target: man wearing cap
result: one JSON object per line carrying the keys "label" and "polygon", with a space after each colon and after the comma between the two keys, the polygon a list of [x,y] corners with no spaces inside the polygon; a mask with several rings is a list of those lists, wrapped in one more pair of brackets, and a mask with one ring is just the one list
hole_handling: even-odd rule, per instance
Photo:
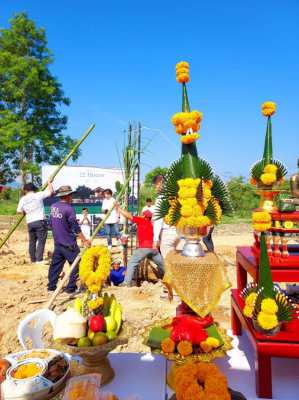
{"label": "man wearing cap", "polygon": [[129,212],[123,210],[119,208],[120,214],[127,218],[137,225],[137,248],[130,258],[127,268],[127,273],[124,281],[124,285],[130,285],[133,279],[134,273],[140,262],[146,258],[150,259],[157,265],[160,276],[161,274],[161,279],[164,275],[164,266],[162,257],[158,250],[153,248],[153,231],[152,216],[153,214],[149,211],[144,211],[142,217],[138,216],[134,216]]}
{"label": "man wearing cap", "polygon": [[[48,275],[48,291],[55,291],[60,274],[66,261],[72,264],[80,251],[77,242],[77,236],[87,248],[90,246],[90,241],[85,238],[77,221],[75,212],[71,205],[73,192],[71,186],[61,186],[56,193],[56,195],[60,200],[51,206],[50,217],[50,221],[53,233],[54,241],[54,251]],[[76,267],[71,274],[68,284],[65,289],[65,293],[74,293],[77,288],[76,283],[78,276],[78,267]]]}

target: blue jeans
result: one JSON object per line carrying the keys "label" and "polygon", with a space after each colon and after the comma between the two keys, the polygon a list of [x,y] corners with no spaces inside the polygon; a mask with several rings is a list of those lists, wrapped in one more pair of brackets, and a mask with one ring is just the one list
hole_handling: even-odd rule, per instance
{"label": "blue jeans", "polygon": [[105,224],[105,231],[107,239],[108,245],[108,246],[112,246],[112,237],[117,237],[115,238],[120,239],[120,236],[118,223],[113,223],[115,224]]}
{"label": "blue jeans", "polygon": [[[71,265],[77,256],[81,252],[77,244],[71,247],[61,245],[55,243],[54,251],[51,263],[48,274],[48,290],[54,291],[56,288],[60,273],[62,272],[66,260]],[[72,272],[68,284],[65,289],[68,293],[69,292],[75,291],[77,287],[76,283],[78,276],[79,269],[77,265]]]}
{"label": "blue jeans", "polygon": [[161,255],[156,249],[148,248],[139,248],[135,250],[135,251],[132,255],[129,261],[127,268],[127,273],[125,279],[124,284],[127,285],[131,284],[132,278],[133,280],[134,273],[140,262],[146,258],[150,259],[157,265],[159,273],[163,278],[164,274],[164,265],[163,260]]}

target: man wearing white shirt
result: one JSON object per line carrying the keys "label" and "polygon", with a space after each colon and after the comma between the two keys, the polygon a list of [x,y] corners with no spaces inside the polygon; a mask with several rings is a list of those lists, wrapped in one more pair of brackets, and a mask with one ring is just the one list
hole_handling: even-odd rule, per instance
{"label": "man wearing white shirt", "polygon": [[[105,223],[105,230],[107,238],[108,246],[109,249],[113,248],[112,247],[112,237],[115,236],[119,241],[120,237],[120,236],[118,224],[119,220],[119,215],[118,211],[114,208]],[[104,192],[105,197],[102,204],[102,211],[106,214],[113,208],[115,204],[115,200],[112,196],[112,192],[110,189],[106,189]]]}
{"label": "man wearing white shirt", "polygon": [[45,216],[43,200],[46,198],[51,196],[54,190],[51,182],[49,182],[47,189],[42,192],[37,192],[37,188],[31,183],[25,184],[23,189],[24,195],[20,200],[17,209],[17,213],[23,214],[25,215],[28,228],[29,238],[29,253],[31,262],[37,263],[41,263],[43,259],[44,250],[47,237],[47,225]]}

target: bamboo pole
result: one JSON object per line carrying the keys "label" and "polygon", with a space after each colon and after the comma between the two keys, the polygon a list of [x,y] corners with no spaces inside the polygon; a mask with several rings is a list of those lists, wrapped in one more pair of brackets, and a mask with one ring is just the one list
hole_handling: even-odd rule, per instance
{"label": "bamboo pole", "polygon": [[[96,124],[92,124],[78,141],[67,156],[64,159],[51,176],[50,175],[49,181],[53,181],[56,176],[60,171],[62,168],[78,149],[80,146],[85,140],[94,128]],[[15,223],[8,232],[0,244],[0,250],[3,246],[22,222],[25,216],[26,215],[21,215],[17,220]],[[47,187],[47,183],[46,183],[42,186],[41,191],[43,191]]]}
{"label": "bamboo pole", "polygon": [[[46,306],[47,308],[51,309],[56,298],[62,289],[65,285],[71,274],[76,267],[85,251],[88,249],[84,248],[78,255],[70,267],[70,270],[66,273],[64,277],[59,284],[53,294]],[[120,200],[124,193],[126,189],[126,186],[130,181],[132,177],[132,171],[133,171],[134,174],[135,168],[133,168],[129,176],[127,178],[121,190],[116,198],[115,204],[114,205],[105,216],[103,220],[99,223],[90,239],[91,243],[95,239],[97,234],[102,228],[112,212],[116,205]],[[134,163],[136,164],[136,159]]]}

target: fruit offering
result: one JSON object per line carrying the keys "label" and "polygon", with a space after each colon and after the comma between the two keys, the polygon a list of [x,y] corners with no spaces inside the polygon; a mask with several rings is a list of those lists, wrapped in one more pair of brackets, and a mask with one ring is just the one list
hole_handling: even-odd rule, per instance
{"label": "fruit offering", "polygon": [[198,315],[184,314],[180,314],[173,319],[170,324],[159,327],[155,327],[151,329],[147,342],[147,343],[152,349],[161,350],[165,355],[177,354],[182,357],[186,357],[193,354],[208,353],[222,346],[224,342],[214,322],[213,318],[209,315],[204,318],[200,318]]}
{"label": "fruit offering", "polygon": [[10,362],[5,359],[0,359],[0,385],[6,378],[6,373],[8,369],[9,369],[11,365]]}
{"label": "fruit offering", "polygon": [[[106,292],[103,297],[93,294],[87,293],[81,298],[76,298],[72,309],[68,310],[57,318],[59,325],[57,328],[57,320],[54,332],[54,339],[62,339],[70,345],[74,345],[78,347],[82,347],[99,346],[116,339],[120,331],[122,322],[122,310],[121,306],[117,301],[114,295],[109,296]],[[70,320],[73,315],[75,320]]]}

